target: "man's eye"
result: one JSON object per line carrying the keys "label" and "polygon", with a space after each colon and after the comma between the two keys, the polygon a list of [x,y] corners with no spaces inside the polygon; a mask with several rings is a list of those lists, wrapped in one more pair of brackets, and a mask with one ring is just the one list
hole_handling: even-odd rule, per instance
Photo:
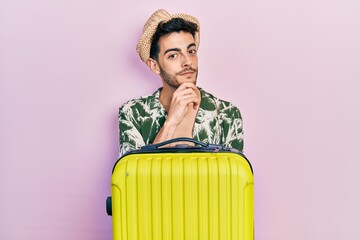
{"label": "man's eye", "polygon": [[176,58],[177,54],[172,54],[168,56],[169,59],[173,59]]}
{"label": "man's eye", "polygon": [[190,54],[195,54],[197,52],[196,49],[192,49],[190,50],[189,51]]}

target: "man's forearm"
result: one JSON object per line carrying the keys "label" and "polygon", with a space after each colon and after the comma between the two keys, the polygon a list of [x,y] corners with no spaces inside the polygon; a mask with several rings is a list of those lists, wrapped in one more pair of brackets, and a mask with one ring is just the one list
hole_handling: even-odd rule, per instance
{"label": "man's forearm", "polygon": [[166,141],[167,140],[169,140],[173,138],[176,128],[176,126],[165,121],[164,125],[163,126],[160,130],[156,137],[155,138],[153,142],[153,144],[154,144]]}

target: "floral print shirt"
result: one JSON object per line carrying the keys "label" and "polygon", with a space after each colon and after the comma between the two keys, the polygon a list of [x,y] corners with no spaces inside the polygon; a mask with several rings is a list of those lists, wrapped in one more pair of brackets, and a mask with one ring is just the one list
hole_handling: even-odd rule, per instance
{"label": "floral print shirt", "polygon": [[[163,125],[167,116],[166,111],[159,100],[161,88],[160,88],[152,94],[128,101],[120,107],[119,112],[119,157],[130,150],[137,149],[145,145],[152,143]],[[230,103],[219,99],[199,88],[202,96],[201,103],[195,121],[193,132],[193,138],[204,143],[219,144],[242,151],[243,149],[243,123],[240,112],[237,107]]]}

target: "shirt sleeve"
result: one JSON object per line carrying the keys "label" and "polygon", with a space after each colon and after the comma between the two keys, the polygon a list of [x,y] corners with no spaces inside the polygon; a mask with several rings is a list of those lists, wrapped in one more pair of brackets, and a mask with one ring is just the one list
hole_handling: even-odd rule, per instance
{"label": "shirt sleeve", "polygon": [[140,147],[145,145],[144,141],[139,129],[140,129],[140,123],[137,119],[133,111],[134,110],[130,108],[125,105],[123,105],[119,110],[118,120],[119,122],[119,157],[120,157],[128,151],[140,148]]}
{"label": "shirt sleeve", "polygon": [[231,104],[226,108],[224,109],[223,126],[223,140],[224,138],[223,144],[225,147],[234,148],[240,151],[243,151],[243,122],[239,109],[235,106]]}

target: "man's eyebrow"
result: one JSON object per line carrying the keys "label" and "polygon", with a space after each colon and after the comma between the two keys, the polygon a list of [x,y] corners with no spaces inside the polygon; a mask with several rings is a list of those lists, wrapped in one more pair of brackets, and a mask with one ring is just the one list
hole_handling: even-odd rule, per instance
{"label": "man's eyebrow", "polygon": [[172,49],[167,49],[164,53],[164,55],[169,52],[172,51],[179,51],[177,52],[182,51],[178,48],[170,48]]}
{"label": "man's eyebrow", "polygon": [[192,47],[196,47],[196,44],[194,43],[192,43],[188,45],[187,49],[188,49]]}
{"label": "man's eyebrow", "polygon": [[[170,48],[172,49],[167,49],[164,53],[164,55],[169,52],[174,51],[180,52],[181,50],[178,48]],[[196,44],[194,43],[192,43],[188,45],[187,48],[188,49],[192,47],[196,47]]]}

